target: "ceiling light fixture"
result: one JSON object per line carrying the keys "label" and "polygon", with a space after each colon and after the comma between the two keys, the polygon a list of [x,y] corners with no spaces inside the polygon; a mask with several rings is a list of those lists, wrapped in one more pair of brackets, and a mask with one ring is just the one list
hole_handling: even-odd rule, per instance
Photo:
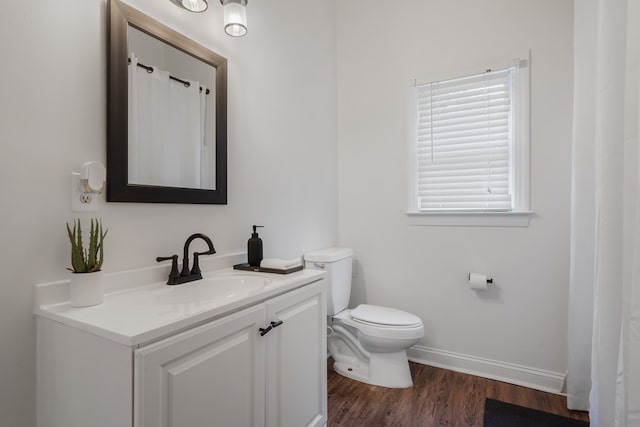
{"label": "ceiling light fixture", "polygon": [[221,4],[223,5],[224,25],[225,32],[229,35],[235,37],[239,37],[244,36],[247,32],[247,27],[246,8],[248,1],[246,0],[220,0]]}
{"label": "ceiling light fixture", "polygon": [[186,9],[192,12],[199,13],[204,12],[208,7],[208,0],[180,0],[180,5]]}
{"label": "ceiling light fixture", "polygon": [[[225,33],[233,37],[243,37],[247,32],[247,26],[246,7],[249,0],[219,0],[223,7],[224,25]],[[191,12],[197,13],[201,13],[207,10],[209,0],[169,0],[173,3]]]}

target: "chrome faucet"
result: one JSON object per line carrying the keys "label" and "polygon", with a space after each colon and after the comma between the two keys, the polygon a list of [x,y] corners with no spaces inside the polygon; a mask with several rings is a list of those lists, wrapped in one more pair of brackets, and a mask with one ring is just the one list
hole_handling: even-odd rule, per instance
{"label": "chrome faucet", "polygon": [[[210,238],[202,233],[197,233],[190,236],[185,242],[183,256],[182,271],[178,272],[177,262],[178,256],[174,255],[167,257],[157,257],[155,261],[160,262],[168,260],[172,260],[172,266],[167,283],[169,285],[176,285],[202,279],[202,275],[199,266],[199,256],[204,255],[215,254],[216,252]],[[189,247],[192,241],[198,238],[204,240],[208,247],[208,250],[203,252],[194,252],[194,260],[192,268],[189,270]]]}

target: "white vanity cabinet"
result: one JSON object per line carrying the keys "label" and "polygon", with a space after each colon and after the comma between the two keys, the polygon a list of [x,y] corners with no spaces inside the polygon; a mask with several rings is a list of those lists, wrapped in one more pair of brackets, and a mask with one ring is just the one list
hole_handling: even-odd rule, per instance
{"label": "white vanity cabinet", "polygon": [[227,426],[264,426],[265,364],[265,337],[261,337],[257,331],[266,322],[264,304],[250,308],[139,349],[134,352],[134,427],[184,426],[201,427],[214,425]]}
{"label": "white vanity cabinet", "polygon": [[277,427],[321,426],[327,423],[327,409],[326,368],[327,364],[326,335],[326,302],[324,284],[302,289],[296,294],[286,295],[272,299],[266,303],[267,320],[278,319],[284,323],[265,335],[266,354],[266,427]]}
{"label": "white vanity cabinet", "polygon": [[[260,426],[279,427],[324,426],[327,420],[326,363],[326,300],[325,279],[313,282],[242,307],[174,334],[137,346],[126,346],[49,319],[38,317],[38,427],[199,427]],[[260,330],[271,327],[262,336]]]}
{"label": "white vanity cabinet", "polygon": [[[134,372],[135,427],[155,427],[264,426],[280,427],[321,426],[326,423],[326,390],[325,307],[323,285],[315,284],[295,290],[266,302],[139,349],[134,352]],[[259,330],[281,321],[280,325],[272,327],[261,337]]]}

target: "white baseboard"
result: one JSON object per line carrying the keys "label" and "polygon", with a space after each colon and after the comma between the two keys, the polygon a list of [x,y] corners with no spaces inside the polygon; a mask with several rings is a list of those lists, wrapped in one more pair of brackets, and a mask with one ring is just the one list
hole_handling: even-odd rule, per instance
{"label": "white baseboard", "polygon": [[556,394],[562,394],[562,388],[564,381],[564,374],[494,360],[416,345],[407,350],[408,359],[414,362],[482,377],[496,380]]}

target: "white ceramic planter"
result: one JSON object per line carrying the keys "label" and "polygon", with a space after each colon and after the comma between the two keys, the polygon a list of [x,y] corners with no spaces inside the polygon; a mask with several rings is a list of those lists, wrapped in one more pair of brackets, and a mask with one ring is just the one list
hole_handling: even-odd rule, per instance
{"label": "white ceramic planter", "polygon": [[70,273],[70,304],[74,307],[85,307],[97,305],[103,302],[104,298],[103,271],[97,271],[99,272],[87,273]]}

